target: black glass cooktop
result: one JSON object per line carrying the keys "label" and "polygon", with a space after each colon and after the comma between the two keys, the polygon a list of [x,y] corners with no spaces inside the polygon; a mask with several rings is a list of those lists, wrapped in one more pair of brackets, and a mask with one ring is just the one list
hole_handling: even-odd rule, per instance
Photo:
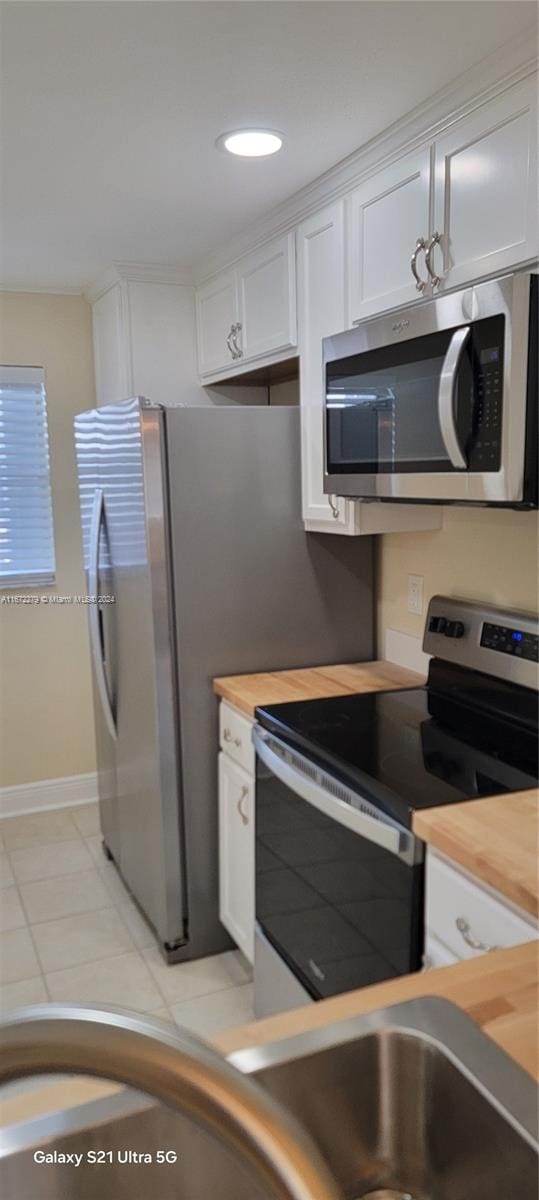
{"label": "black glass cooktop", "polygon": [[[486,690],[486,705],[464,704],[456,686],[442,694],[428,687],[366,694],[350,694],[329,699],[281,704],[256,709],[259,723],[350,786],[360,791],[407,827],[415,810],[532,787],[537,783],[537,729],[533,695],[526,689],[504,687],[507,712],[500,714],[493,702],[497,690],[491,680]],[[513,720],[515,711],[519,712],[519,720]]]}

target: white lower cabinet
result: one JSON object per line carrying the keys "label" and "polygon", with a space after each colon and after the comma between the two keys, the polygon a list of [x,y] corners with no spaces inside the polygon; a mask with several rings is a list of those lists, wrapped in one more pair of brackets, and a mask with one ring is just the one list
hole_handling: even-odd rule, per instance
{"label": "white lower cabinet", "polygon": [[538,937],[538,926],[531,916],[450,862],[428,848],[426,865],[425,950],[425,966],[437,966],[476,957],[493,950],[520,944]]}
{"label": "white lower cabinet", "polygon": [[250,963],[254,960],[255,891],[254,854],[254,815],[255,779],[225,753],[219,752],[219,886],[220,920]]}

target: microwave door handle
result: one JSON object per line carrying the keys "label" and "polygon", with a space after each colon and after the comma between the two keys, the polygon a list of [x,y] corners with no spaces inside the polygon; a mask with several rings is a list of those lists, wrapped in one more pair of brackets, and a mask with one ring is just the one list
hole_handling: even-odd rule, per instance
{"label": "microwave door handle", "polygon": [[99,488],[95,491],[92,512],[89,543],[89,557],[88,572],[90,603],[88,607],[91,653],[97,689],[106,723],[112,738],[116,739],[117,735],[104,667],[99,618],[98,589],[99,540],[104,511],[104,497],[103,490]]}
{"label": "microwave door handle", "polygon": [[268,745],[264,731],[255,726],[252,737],[256,752],[260,759],[278,779],[302,799],[311,804],[327,816],[376,845],[386,850],[410,864],[415,860],[415,838],[405,830],[371,816],[335,797],[324,788],[287,763]]}
{"label": "microwave door handle", "polygon": [[440,378],[438,398],[438,411],[440,427],[443,441],[448,457],[453,467],[462,469],[467,467],[467,463],[459,442],[455,421],[456,384],[461,357],[471,332],[469,325],[456,330],[453,334],[443,364]]}

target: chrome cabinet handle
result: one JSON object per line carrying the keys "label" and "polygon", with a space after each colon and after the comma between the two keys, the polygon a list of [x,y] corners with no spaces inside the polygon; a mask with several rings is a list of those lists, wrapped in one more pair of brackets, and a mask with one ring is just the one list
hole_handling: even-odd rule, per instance
{"label": "chrome cabinet handle", "polygon": [[240,796],[237,802],[237,810],[241,818],[243,825],[247,825],[249,821],[248,814],[245,813],[242,806],[243,802],[247,797],[249,793],[249,789],[247,785],[243,785],[241,791]]}
{"label": "chrome cabinet handle", "polygon": [[242,324],[238,322],[232,325],[231,332],[232,341],[234,348],[236,352],[234,355],[235,358],[241,358],[243,355],[243,351],[238,342],[238,336],[242,330]]}
{"label": "chrome cabinet handle", "polygon": [[328,495],[328,500],[332,513],[334,519],[339,519],[340,514],[338,504],[338,499],[336,495]]}
{"label": "chrome cabinet handle", "polygon": [[225,728],[223,733],[223,737],[224,741],[228,743],[233,743],[238,749],[241,745],[241,738],[234,738],[229,728]]}
{"label": "chrome cabinet handle", "polygon": [[417,269],[417,259],[420,252],[426,250],[426,243],[424,237],[419,237],[416,242],[415,249],[412,256],[410,265],[412,273],[416,282],[416,290],[423,292],[427,285],[427,280],[423,280],[420,276]]}
{"label": "chrome cabinet handle", "polygon": [[438,397],[438,415],[441,433],[446,452],[453,467],[462,469],[467,467],[467,462],[459,442],[455,419],[456,381],[461,357],[470,334],[470,326],[465,326],[454,331],[443,363],[440,378]]}
{"label": "chrome cabinet handle", "polygon": [[478,940],[472,935],[469,922],[463,917],[456,918],[456,926],[466,944],[472,949],[486,953],[499,949],[498,946],[485,943]]}
{"label": "chrome cabinet handle", "polygon": [[228,349],[233,359],[237,357],[234,348],[232,344],[233,336],[234,326],[232,326],[227,336],[226,341]]}
{"label": "chrome cabinet handle", "polygon": [[441,277],[437,275],[433,267],[432,258],[435,245],[441,245],[441,235],[436,231],[429,240],[425,248],[425,261],[428,273],[433,286],[434,287],[438,286],[442,281]]}

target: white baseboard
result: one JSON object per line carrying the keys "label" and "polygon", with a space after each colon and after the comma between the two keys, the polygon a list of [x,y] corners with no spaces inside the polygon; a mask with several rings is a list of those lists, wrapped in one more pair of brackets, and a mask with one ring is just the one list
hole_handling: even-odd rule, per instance
{"label": "white baseboard", "polygon": [[98,797],[97,775],[94,771],[85,774],[42,780],[30,783],[10,786],[0,788],[0,817],[15,816],[71,806],[97,802]]}
{"label": "white baseboard", "polygon": [[388,661],[407,669],[415,671],[426,676],[431,656],[422,651],[422,639],[400,631],[389,628],[385,630],[384,645],[384,658]]}

